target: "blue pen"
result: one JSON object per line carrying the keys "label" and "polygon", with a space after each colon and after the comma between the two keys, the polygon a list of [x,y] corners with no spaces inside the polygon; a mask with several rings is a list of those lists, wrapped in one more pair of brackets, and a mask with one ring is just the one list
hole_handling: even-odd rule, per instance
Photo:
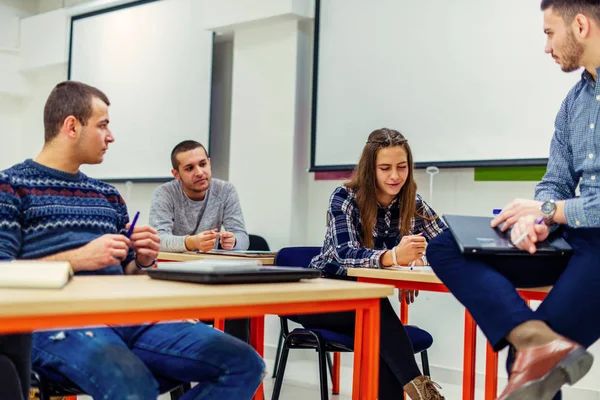
{"label": "blue pen", "polygon": [[[519,236],[515,242],[513,242],[513,245],[517,245],[522,241],[528,236],[528,232],[524,232]],[[540,224],[544,222],[544,217],[539,217],[535,222],[535,224]]]}
{"label": "blue pen", "polygon": [[134,228],[139,216],[140,212],[138,210],[135,215],[133,220],[126,234],[126,238],[130,238],[133,232]]}

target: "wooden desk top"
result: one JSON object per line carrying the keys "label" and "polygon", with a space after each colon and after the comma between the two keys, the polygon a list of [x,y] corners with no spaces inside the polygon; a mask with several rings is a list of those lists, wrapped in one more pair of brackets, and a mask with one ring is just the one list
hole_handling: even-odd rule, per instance
{"label": "wooden desk top", "polygon": [[149,311],[177,309],[238,306],[309,302],[324,302],[338,300],[351,300],[381,298],[393,294],[393,286],[324,279],[314,279],[291,283],[220,285],[211,285],[155,280],[147,276],[76,276],[67,286],[60,290],[34,289],[0,289],[0,318],[15,316],[56,316],[74,314]]}
{"label": "wooden desk top", "polygon": [[[433,271],[425,271],[421,270],[411,271],[406,271],[391,269],[350,268],[349,268],[348,269],[348,276],[397,281],[404,281],[424,283],[429,283],[443,285],[443,284]],[[548,292],[551,287],[538,287],[540,288],[519,289],[536,292]]]}
{"label": "wooden desk top", "polygon": [[216,254],[198,253],[193,252],[177,253],[163,252],[159,252],[158,260],[169,261],[189,261],[207,259],[223,259],[246,260],[257,260],[261,261],[262,265],[268,266],[274,264],[274,256],[258,257],[250,257],[232,256]]}
{"label": "wooden desk top", "polygon": [[353,268],[348,268],[348,276],[379,279],[390,280],[397,280],[426,283],[433,283],[443,285],[440,279],[431,271],[423,271],[419,270],[415,271],[405,271],[390,269]]}

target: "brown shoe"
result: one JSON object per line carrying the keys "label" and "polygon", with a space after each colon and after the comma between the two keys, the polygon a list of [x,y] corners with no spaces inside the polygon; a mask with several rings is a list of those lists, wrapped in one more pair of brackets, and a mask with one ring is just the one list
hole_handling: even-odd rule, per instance
{"label": "brown shoe", "polygon": [[438,391],[438,389],[442,389],[440,385],[433,381],[427,376],[419,376],[404,386],[404,390],[411,400],[444,400],[444,398]]}
{"label": "brown shoe", "polygon": [[551,400],[564,384],[573,384],[582,378],[591,368],[593,361],[593,356],[579,345],[561,337],[543,346],[517,351],[507,387],[497,400]]}

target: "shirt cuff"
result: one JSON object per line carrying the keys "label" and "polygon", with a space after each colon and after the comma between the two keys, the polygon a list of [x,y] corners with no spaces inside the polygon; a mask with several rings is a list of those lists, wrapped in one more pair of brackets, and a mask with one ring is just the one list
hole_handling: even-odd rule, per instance
{"label": "shirt cuff", "polygon": [[569,199],[565,201],[564,212],[568,227],[569,226],[575,228],[583,227],[588,226],[584,208],[584,199],[580,197],[576,198]]}
{"label": "shirt cuff", "polygon": [[381,258],[383,255],[387,250],[375,250],[369,259],[369,268],[381,269],[385,267],[381,264]]}
{"label": "shirt cuff", "polygon": [[248,250],[247,248],[243,248],[243,239],[242,241],[238,240],[238,235],[234,233],[235,241],[235,243],[232,249],[233,250]]}
{"label": "shirt cuff", "polygon": [[179,237],[173,236],[171,237],[161,237],[160,251],[166,252],[181,253],[188,251],[185,244],[185,236]]}

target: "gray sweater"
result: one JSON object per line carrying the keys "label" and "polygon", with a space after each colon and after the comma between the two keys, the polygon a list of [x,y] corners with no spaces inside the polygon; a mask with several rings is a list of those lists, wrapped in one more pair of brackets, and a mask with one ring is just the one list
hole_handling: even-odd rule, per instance
{"label": "gray sweater", "polygon": [[[249,247],[249,241],[237,192],[231,183],[217,179],[212,179],[204,199],[200,201],[191,200],[184,192],[179,181],[175,180],[166,183],[158,187],[153,193],[149,219],[150,225],[157,230],[161,240],[160,250],[170,252],[186,252],[185,237],[213,229],[224,229],[235,234],[236,242],[234,249],[245,250]],[[217,241],[215,247],[219,246]]]}

